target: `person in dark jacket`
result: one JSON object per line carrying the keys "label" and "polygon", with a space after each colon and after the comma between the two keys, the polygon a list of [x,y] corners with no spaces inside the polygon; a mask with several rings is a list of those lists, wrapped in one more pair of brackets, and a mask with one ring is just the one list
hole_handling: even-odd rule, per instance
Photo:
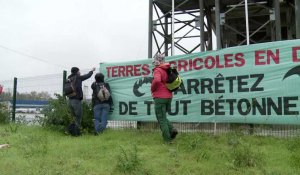
{"label": "person in dark jacket", "polygon": [[94,120],[95,134],[97,135],[101,133],[106,129],[107,123],[107,116],[109,111],[113,104],[112,98],[110,94],[109,99],[101,101],[97,96],[97,94],[100,88],[104,86],[110,93],[111,95],[111,90],[109,84],[104,81],[104,75],[101,73],[97,73],[95,76],[95,82],[91,85],[92,91],[93,89],[92,101],[94,116]]}
{"label": "person in dark jacket", "polygon": [[82,106],[81,102],[83,98],[82,84],[82,80],[83,81],[89,78],[93,75],[93,71],[95,71],[95,68],[94,68],[88,73],[84,75],[81,75],[80,72],[79,68],[75,67],[72,67],[71,70],[71,75],[68,76],[68,79],[74,78],[75,80],[75,87],[76,95],[72,97],[69,97],[69,105],[71,112],[71,113],[74,118],[74,120],[79,128],[81,127],[82,115],[83,115],[82,110]]}
{"label": "person in dark jacket", "polygon": [[172,98],[173,96],[172,92],[168,90],[165,84],[167,81],[168,76],[166,70],[171,67],[169,63],[165,63],[165,56],[161,54],[157,54],[153,59],[153,65],[155,66],[153,70],[153,80],[151,86],[151,91],[153,99],[154,99],[155,113],[157,119],[161,130],[162,132],[163,140],[167,143],[171,143],[171,142],[176,136],[178,132],[177,131],[172,125],[167,118],[166,114],[171,105]]}

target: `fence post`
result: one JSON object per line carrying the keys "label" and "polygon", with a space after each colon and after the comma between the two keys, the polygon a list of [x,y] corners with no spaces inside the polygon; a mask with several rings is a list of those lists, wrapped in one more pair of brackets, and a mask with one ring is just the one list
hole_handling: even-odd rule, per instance
{"label": "fence post", "polygon": [[15,122],[15,118],[16,106],[16,102],[17,88],[17,79],[15,76],[14,81],[13,96],[13,102],[12,100],[13,105],[12,112],[12,121]]}
{"label": "fence post", "polygon": [[63,84],[62,88],[63,86],[62,91],[62,96],[65,98],[64,90],[67,77],[67,72],[65,69],[63,72]]}
{"label": "fence post", "polygon": [[142,122],[141,121],[137,121],[137,128],[139,131],[142,127]]}
{"label": "fence post", "polygon": [[214,120],[214,135],[218,134],[217,133],[217,124]]}
{"label": "fence post", "polygon": [[254,124],[249,124],[249,128],[250,126],[249,130],[249,134],[252,135],[254,134]]}

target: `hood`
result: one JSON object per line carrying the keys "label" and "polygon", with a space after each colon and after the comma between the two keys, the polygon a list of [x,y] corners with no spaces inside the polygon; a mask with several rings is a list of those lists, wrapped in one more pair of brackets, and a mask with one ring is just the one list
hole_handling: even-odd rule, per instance
{"label": "hood", "polygon": [[68,77],[68,79],[76,75],[77,74],[70,74]]}
{"label": "hood", "polygon": [[158,67],[163,69],[166,70],[169,68],[170,68],[170,64],[168,63],[164,63],[158,66]]}

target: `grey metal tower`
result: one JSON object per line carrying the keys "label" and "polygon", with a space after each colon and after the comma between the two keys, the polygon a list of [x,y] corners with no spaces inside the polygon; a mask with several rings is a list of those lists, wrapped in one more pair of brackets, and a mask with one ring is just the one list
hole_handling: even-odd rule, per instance
{"label": "grey metal tower", "polygon": [[[300,38],[300,1],[296,0],[175,0],[174,23],[175,23],[174,32],[174,46],[176,49],[176,54],[185,54],[197,52],[236,46],[247,44],[247,36],[250,44]],[[149,0],[149,21],[148,56],[150,58],[158,52],[170,55],[172,36],[171,29],[172,17],[172,0]]]}

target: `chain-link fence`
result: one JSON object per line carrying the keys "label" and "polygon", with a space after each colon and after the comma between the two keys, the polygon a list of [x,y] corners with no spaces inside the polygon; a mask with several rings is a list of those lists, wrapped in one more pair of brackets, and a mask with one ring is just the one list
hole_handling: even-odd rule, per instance
{"label": "chain-link fence", "polygon": [[[55,98],[55,94],[62,94],[62,86],[63,78],[62,74],[55,74],[39,76],[24,78],[15,78],[14,80],[4,81],[0,81],[0,83],[3,87],[3,90],[0,96],[0,100],[2,104],[6,104],[8,111],[9,111],[11,120],[18,122],[35,123],[37,119],[43,117],[43,115],[41,112],[44,106],[48,104],[49,100]],[[14,90],[17,92],[14,94]]]}
{"label": "chain-link fence", "polygon": [[[64,74],[63,73],[24,78],[18,78],[16,82],[15,119],[18,122],[26,122],[32,124],[38,119],[44,117],[42,111],[45,106],[47,106],[50,99],[56,99],[55,94],[63,95],[63,84]],[[202,132],[214,134],[227,133],[227,132],[238,131],[248,134],[252,134],[256,135],[265,136],[290,137],[298,136],[300,132],[300,125],[274,125],[252,124],[243,124],[221,123],[173,123],[175,128],[176,128],[181,132]],[[1,108],[7,110],[9,113],[10,121],[13,117],[14,89],[15,80],[9,80],[7,81],[0,81],[0,85],[3,87],[2,92],[0,95]],[[153,131],[159,131],[159,126],[157,122],[122,121],[108,121],[108,128],[119,129],[129,128]],[[83,89],[84,101],[90,103],[92,95],[91,85],[94,81],[94,74],[92,77],[83,82],[82,87]],[[81,70],[81,74],[86,74],[90,70]],[[71,72],[66,72],[68,76]]]}

